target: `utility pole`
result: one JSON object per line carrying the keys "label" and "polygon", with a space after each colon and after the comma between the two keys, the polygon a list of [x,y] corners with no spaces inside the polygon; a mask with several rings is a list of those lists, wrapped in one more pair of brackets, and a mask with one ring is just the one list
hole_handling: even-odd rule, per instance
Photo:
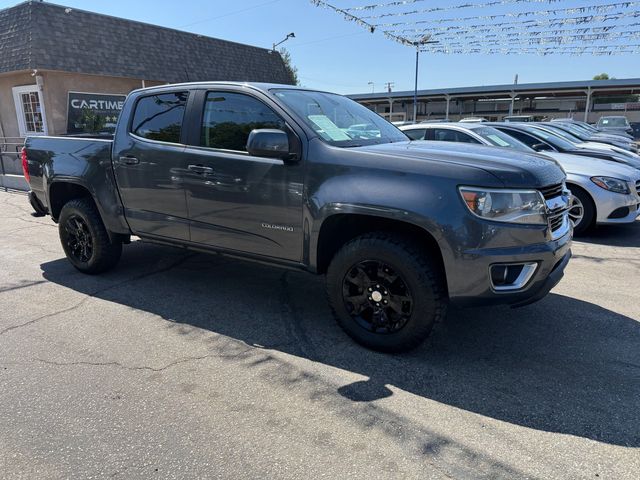
{"label": "utility pole", "polygon": [[[514,111],[515,91],[512,91],[511,98],[511,102],[510,106],[509,115],[512,116],[514,112]],[[516,74],[514,80],[514,87],[517,86],[518,82],[518,74]]]}
{"label": "utility pole", "polygon": [[368,85],[370,85],[372,89],[372,93],[376,92],[375,91],[375,86],[374,82],[370,81],[369,83],[368,81]]}
{"label": "utility pole", "polygon": [[437,41],[431,41],[431,35],[427,34],[420,39],[412,43],[416,49],[415,75],[414,93],[413,104],[413,122],[417,124],[417,98],[418,78],[418,74],[419,58],[420,48],[428,44],[434,44],[439,42]]}
{"label": "utility pole", "polygon": [[388,82],[386,83],[385,84],[385,88],[387,89],[388,93],[391,93],[394,86],[395,85],[394,82]]}

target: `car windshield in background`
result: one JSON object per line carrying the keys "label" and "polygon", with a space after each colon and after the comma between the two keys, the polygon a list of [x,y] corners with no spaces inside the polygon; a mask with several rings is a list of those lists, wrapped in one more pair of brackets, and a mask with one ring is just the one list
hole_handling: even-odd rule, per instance
{"label": "car windshield in background", "polygon": [[323,92],[288,89],[278,89],[272,91],[285,105],[293,110],[311,128],[326,142],[332,145],[343,147],[349,147],[407,141],[410,139],[393,125],[375,113],[363,106],[343,96]]}
{"label": "car windshield in background", "polygon": [[516,139],[492,127],[482,127],[473,129],[473,132],[477,134],[495,146],[502,147],[511,148],[527,152],[533,152],[533,149]]}
{"label": "car windshield in background", "polygon": [[575,136],[570,133],[558,128],[554,128],[553,126],[546,126],[542,127],[543,131],[551,132],[555,135],[562,138],[567,141],[575,145],[583,142],[583,140]]}
{"label": "car windshield in background", "polygon": [[613,127],[628,128],[629,125],[627,119],[624,117],[602,117],[598,122],[598,127]]}
{"label": "car windshield in background", "polygon": [[575,144],[567,140],[561,136],[557,134],[549,132],[538,127],[531,127],[532,129],[530,132],[534,135],[546,141],[555,147],[564,150],[575,150],[576,148]]}

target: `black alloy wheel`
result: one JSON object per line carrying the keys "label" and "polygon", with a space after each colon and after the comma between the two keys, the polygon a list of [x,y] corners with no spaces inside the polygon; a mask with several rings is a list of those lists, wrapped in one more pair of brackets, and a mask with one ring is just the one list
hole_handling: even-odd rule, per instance
{"label": "black alloy wheel", "polygon": [[389,265],[379,260],[366,260],[358,263],[350,268],[343,281],[343,299],[347,310],[355,322],[361,327],[370,332],[378,334],[388,334],[396,332],[403,328],[411,317],[413,302],[411,293],[404,278]]}

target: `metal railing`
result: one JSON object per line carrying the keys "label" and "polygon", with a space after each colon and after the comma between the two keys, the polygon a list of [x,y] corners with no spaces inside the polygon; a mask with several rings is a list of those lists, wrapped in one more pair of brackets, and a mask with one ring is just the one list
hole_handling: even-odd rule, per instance
{"label": "metal railing", "polygon": [[[10,189],[15,189],[21,186],[22,182],[16,182],[16,176],[20,176],[23,174],[20,153],[21,149],[24,144],[24,137],[0,137],[0,189],[7,191]],[[27,188],[25,182],[23,188]]]}

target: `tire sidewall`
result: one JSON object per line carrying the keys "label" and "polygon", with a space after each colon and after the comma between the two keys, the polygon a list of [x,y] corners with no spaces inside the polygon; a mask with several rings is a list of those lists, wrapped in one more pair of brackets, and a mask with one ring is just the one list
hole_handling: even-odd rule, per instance
{"label": "tire sidewall", "polygon": [[[415,338],[423,339],[428,335],[434,324],[437,316],[437,292],[429,287],[429,283],[419,269],[412,266],[409,261],[409,256],[404,254],[396,245],[391,244],[387,247],[382,245],[369,245],[355,249],[344,249],[338,253],[332,262],[327,273],[327,290],[330,302],[337,319],[341,326],[352,338],[368,347],[378,350],[393,352],[405,349],[405,345],[416,344]],[[377,334],[366,330],[355,321],[348,311],[343,298],[342,289],[344,278],[352,267],[358,263],[367,260],[379,261],[387,264],[402,276],[413,298],[412,313],[406,325],[396,332],[388,334]]]}
{"label": "tire sidewall", "polygon": [[[59,232],[63,249],[68,259],[78,270],[85,271],[90,271],[95,267],[97,262],[101,255],[101,247],[98,241],[99,235],[97,231],[97,227],[89,214],[82,208],[76,205],[65,205],[61,212],[59,220]],[[92,254],[88,262],[81,262],[73,256],[67,243],[67,233],[65,229],[66,222],[73,216],[79,216],[85,223],[91,236],[92,244]]]}
{"label": "tire sidewall", "polygon": [[583,207],[583,216],[582,220],[578,226],[574,226],[574,235],[580,235],[586,232],[591,228],[592,228],[595,222],[595,207],[589,195],[580,189],[569,185],[568,187],[572,195],[579,199]]}

